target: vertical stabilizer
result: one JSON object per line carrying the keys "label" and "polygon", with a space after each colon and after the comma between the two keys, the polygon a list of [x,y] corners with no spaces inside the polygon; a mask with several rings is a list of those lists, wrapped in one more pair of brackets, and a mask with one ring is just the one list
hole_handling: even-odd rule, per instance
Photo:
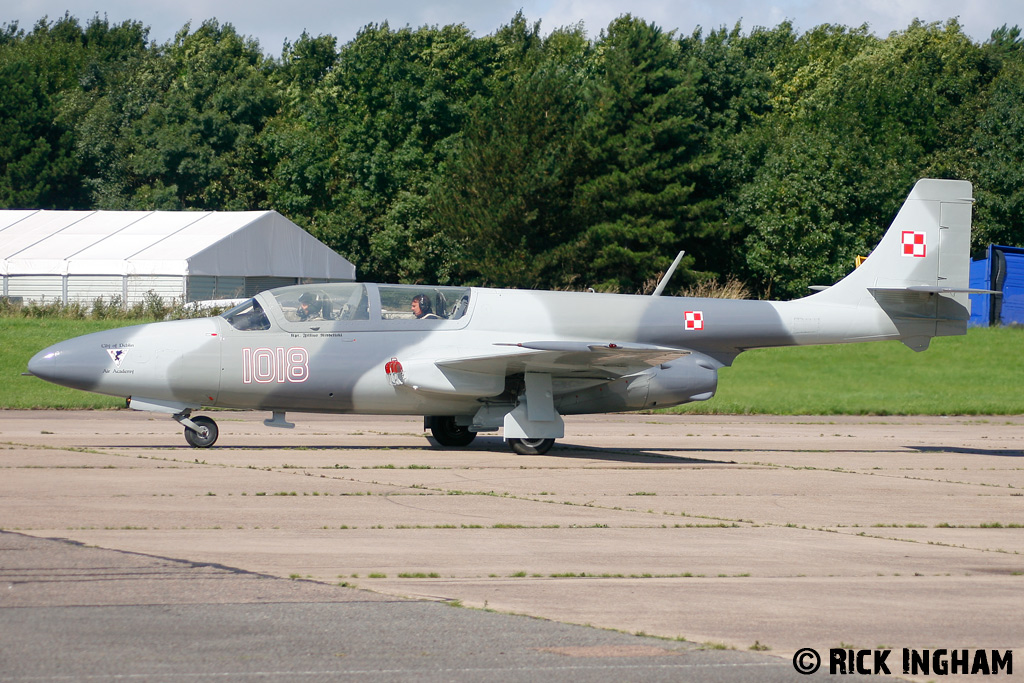
{"label": "vertical stabilizer", "polygon": [[970,237],[973,196],[971,182],[951,180],[922,179],[917,182],[885,235],[862,265],[833,286],[804,300],[824,304],[881,308],[898,331],[898,338],[911,348],[923,351],[932,336],[965,334],[970,313],[969,292]]}

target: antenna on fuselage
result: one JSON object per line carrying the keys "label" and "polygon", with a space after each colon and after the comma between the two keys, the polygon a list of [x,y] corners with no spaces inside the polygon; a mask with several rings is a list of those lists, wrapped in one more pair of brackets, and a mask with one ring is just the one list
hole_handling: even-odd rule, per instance
{"label": "antenna on fuselage", "polygon": [[663,292],[674,272],[680,263],[686,251],[680,251],[671,265],[662,277],[652,295],[653,296],[660,296]]}

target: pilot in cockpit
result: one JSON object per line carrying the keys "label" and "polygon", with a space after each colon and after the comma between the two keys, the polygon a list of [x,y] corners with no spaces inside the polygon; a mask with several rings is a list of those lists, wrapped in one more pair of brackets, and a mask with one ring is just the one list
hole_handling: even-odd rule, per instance
{"label": "pilot in cockpit", "polygon": [[430,300],[425,294],[419,294],[412,298],[410,307],[413,314],[417,319],[438,319],[441,317],[433,313]]}
{"label": "pilot in cockpit", "polygon": [[325,307],[324,302],[320,296],[311,292],[304,292],[299,298],[296,313],[299,321],[318,320],[325,319],[326,314],[324,310]]}

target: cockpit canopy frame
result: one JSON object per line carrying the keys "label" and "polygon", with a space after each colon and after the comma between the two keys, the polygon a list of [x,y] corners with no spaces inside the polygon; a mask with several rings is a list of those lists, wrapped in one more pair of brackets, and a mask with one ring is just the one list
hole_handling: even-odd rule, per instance
{"label": "cockpit canopy frame", "polygon": [[[236,329],[258,331],[277,327],[290,332],[357,330],[461,329],[467,325],[471,314],[472,288],[430,285],[388,285],[368,283],[319,283],[296,285],[266,291],[221,315]],[[417,318],[413,310],[420,311],[421,317]],[[415,309],[412,305],[414,298],[418,305]]]}

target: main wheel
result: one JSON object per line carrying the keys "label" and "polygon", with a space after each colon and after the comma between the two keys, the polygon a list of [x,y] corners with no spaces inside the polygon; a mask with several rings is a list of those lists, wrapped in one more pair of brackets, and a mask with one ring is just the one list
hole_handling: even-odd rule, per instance
{"label": "main wheel", "polygon": [[436,416],[428,418],[429,428],[434,439],[443,446],[450,447],[464,447],[470,444],[477,435],[467,427],[458,425],[453,416]]}
{"label": "main wheel", "polygon": [[204,416],[198,416],[191,419],[199,427],[198,431],[186,426],[184,432],[185,439],[192,447],[199,448],[207,448],[212,446],[218,438],[219,432],[215,422],[211,418]]}
{"label": "main wheel", "polygon": [[522,439],[511,438],[507,441],[513,451],[519,454],[526,455],[542,455],[548,452],[555,442],[555,438]]}

